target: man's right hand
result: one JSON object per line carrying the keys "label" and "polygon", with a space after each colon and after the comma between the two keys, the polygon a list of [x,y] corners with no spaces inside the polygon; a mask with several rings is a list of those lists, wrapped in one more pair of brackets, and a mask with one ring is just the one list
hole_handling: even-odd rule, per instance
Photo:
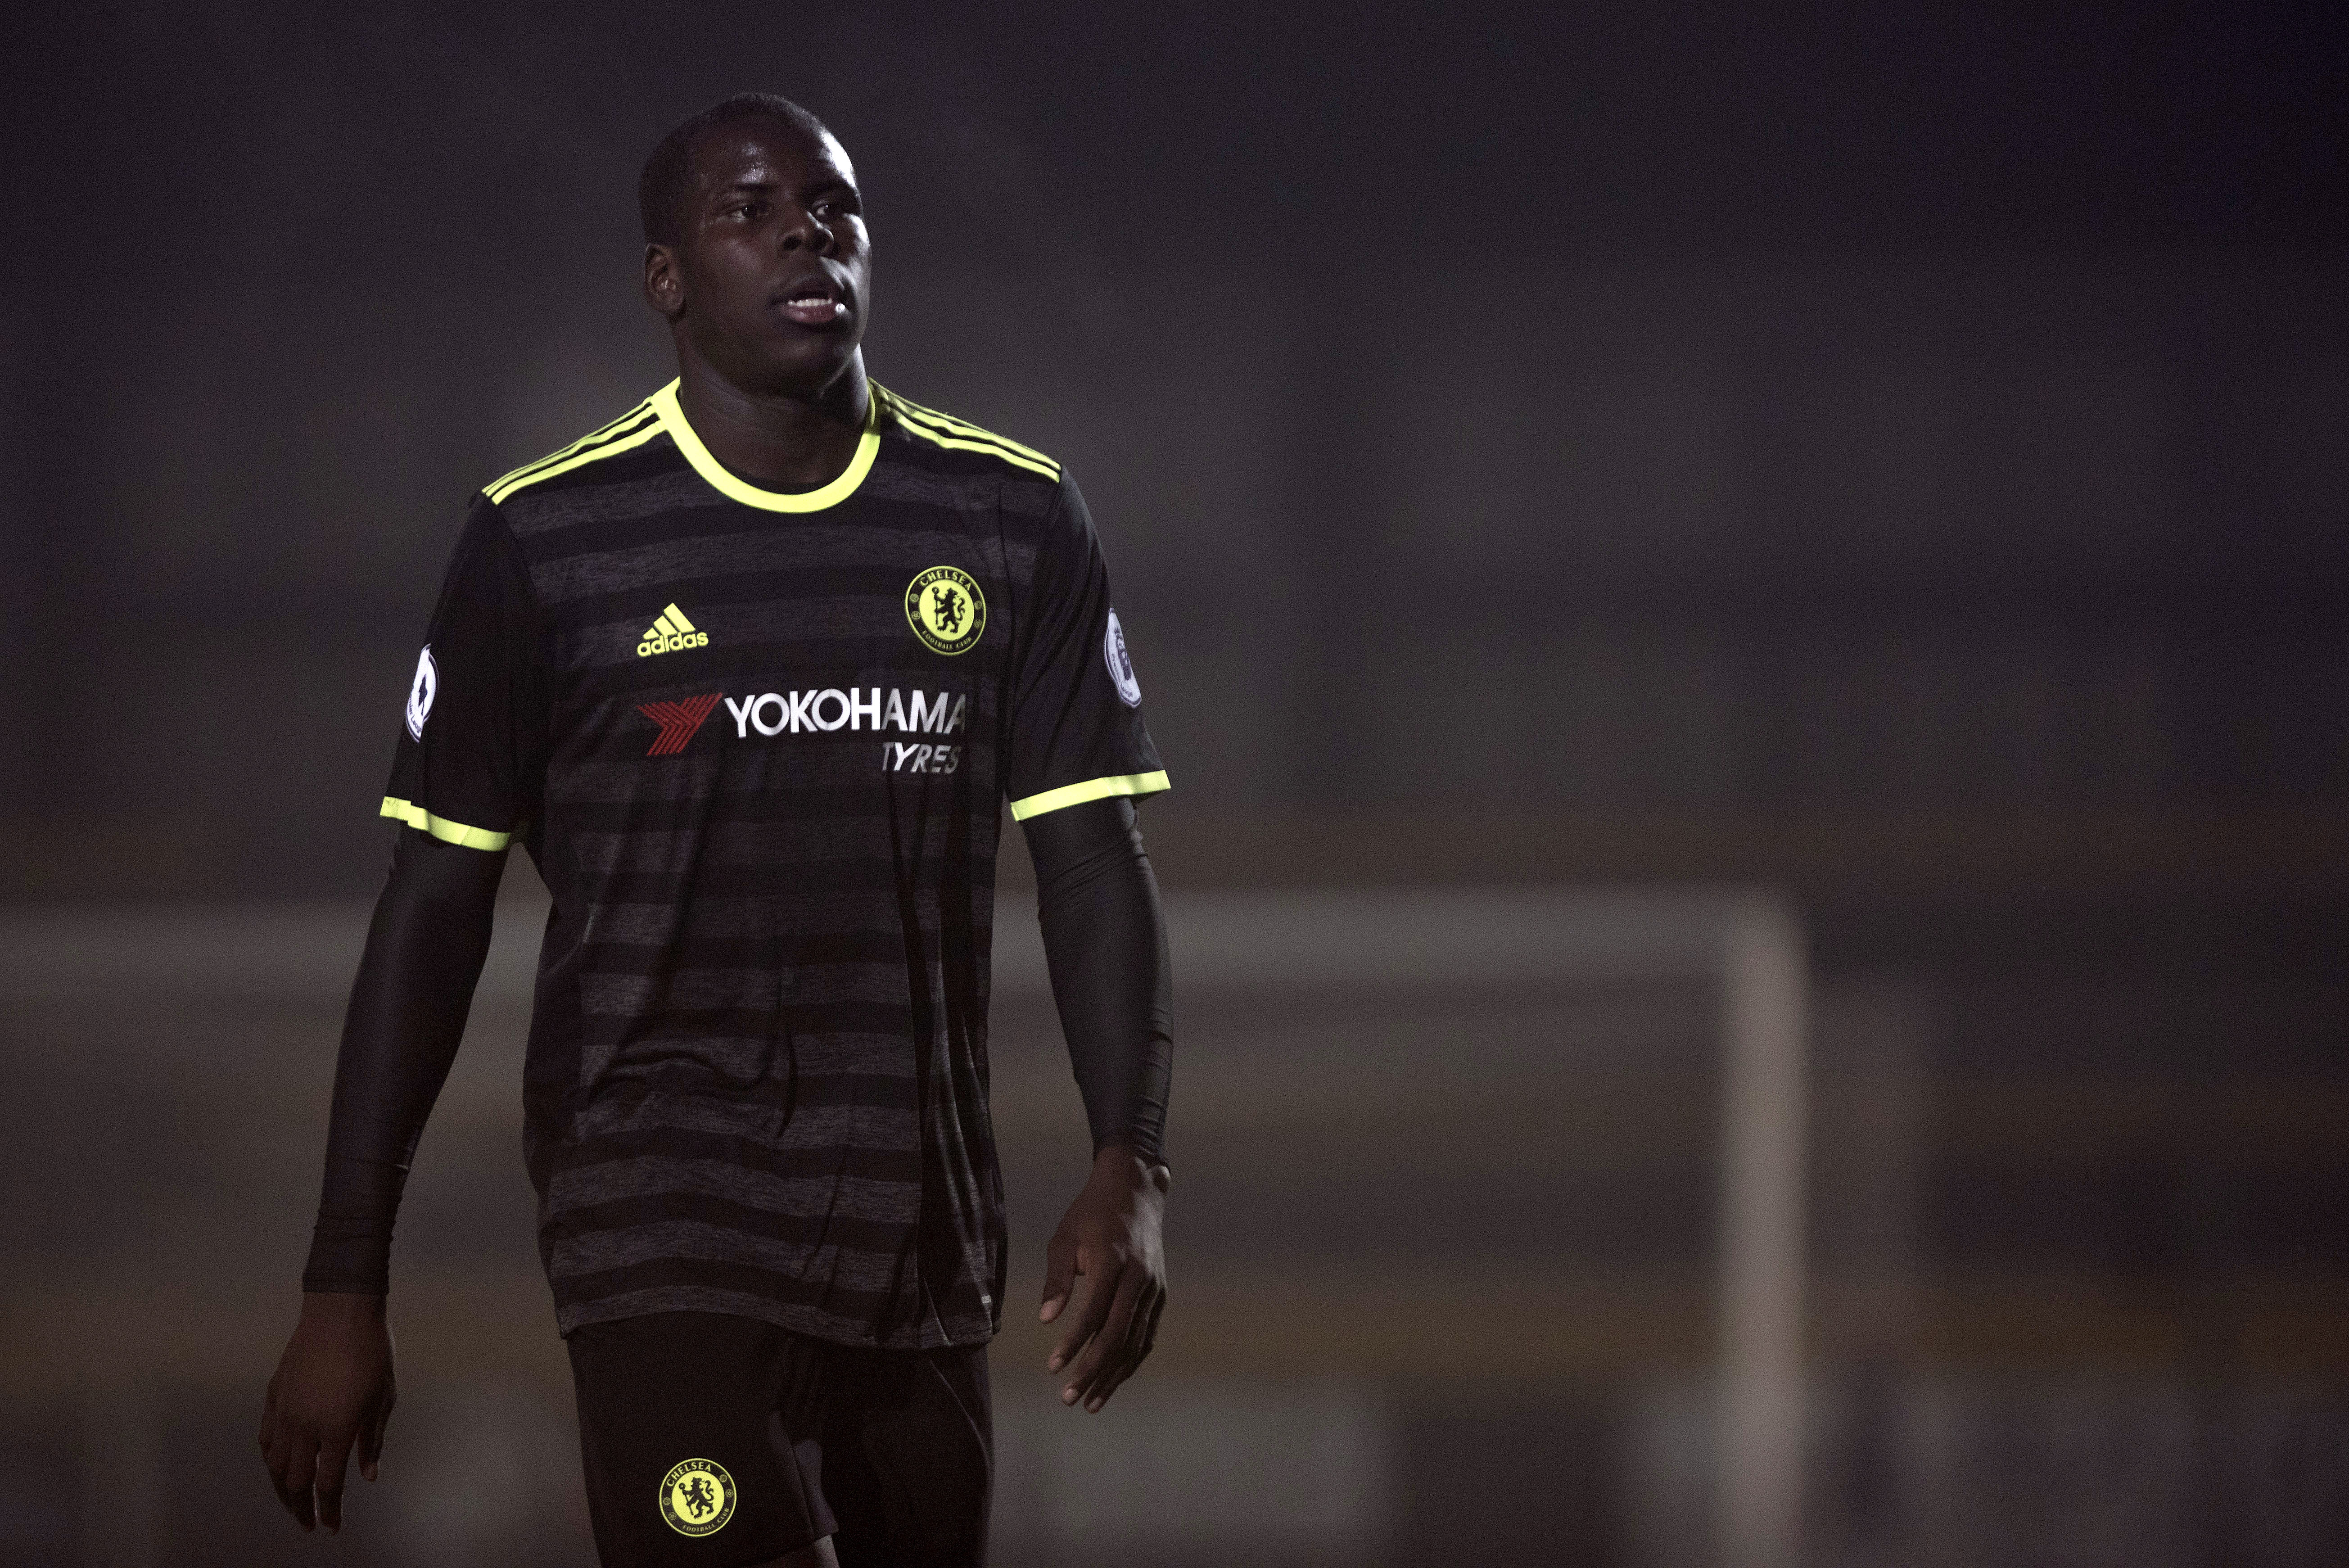
{"label": "man's right hand", "polygon": [[356,1444],[360,1474],[375,1480],[385,1429],[395,1402],[393,1349],[381,1295],[305,1293],[300,1319],[268,1386],[259,1440],[277,1495],[306,1532],[322,1521],[330,1532],[339,1531],[346,1467]]}

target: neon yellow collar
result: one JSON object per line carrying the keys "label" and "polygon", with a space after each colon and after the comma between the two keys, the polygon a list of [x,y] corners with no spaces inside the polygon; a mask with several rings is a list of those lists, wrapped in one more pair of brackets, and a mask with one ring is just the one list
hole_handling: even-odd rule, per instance
{"label": "neon yellow collar", "polygon": [[709,451],[684,415],[678,400],[678,380],[673,380],[649,399],[662,426],[697,472],[710,485],[731,499],[750,506],[781,513],[807,513],[829,508],[846,499],[860,486],[874,464],[879,447],[879,389],[868,385],[868,415],[853,458],[842,473],[821,488],[804,493],[774,492],[751,485],[728,471]]}

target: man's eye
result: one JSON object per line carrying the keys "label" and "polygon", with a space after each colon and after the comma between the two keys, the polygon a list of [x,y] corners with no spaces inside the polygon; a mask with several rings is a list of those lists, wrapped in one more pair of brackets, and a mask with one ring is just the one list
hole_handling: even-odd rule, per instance
{"label": "man's eye", "polygon": [[735,215],[750,218],[755,218],[764,214],[767,205],[761,202],[750,202],[737,205],[732,211]]}

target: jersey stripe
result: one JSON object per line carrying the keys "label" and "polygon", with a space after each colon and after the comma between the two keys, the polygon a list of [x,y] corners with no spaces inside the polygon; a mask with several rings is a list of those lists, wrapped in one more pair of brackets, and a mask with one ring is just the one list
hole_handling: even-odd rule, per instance
{"label": "jersey stripe", "polygon": [[639,428],[615,437],[599,445],[557,462],[553,462],[516,479],[501,482],[499,486],[486,493],[493,503],[502,503],[519,491],[591,462],[612,457],[637,447],[663,433],[664,426],[656,416]]}
{"label": "jersey stripe", "polygon": [[1027,452],[1024,449],[979,431],[962,429],[927,420],[900,409],[901,422],[909,432],[944,446],[983,452],[1057,480],[1060,474],[1060,467],[1052,459]]}
{"label": "jersey stripe", "polygon": [[957,417],[916,403],[893,391],[884,392],[905,413],[917,420],[955,434],[981,439],[1017,452],[1057,470],[1057,462],[1042,452]]}
{"label": "jersey stripe", "polygon": [[1061,476],[1060,467],[1053,460],[1027,447],[946,415],[922,408],[893,393],[885,393],[908,431],[942,447],[982,452],[1057,481]]}
{"label": "jersey stripe", "polygon": [[640,403],[627,413],[552,453],[520,466],[484,487],[485,492],[494,492],[517,481],[543,467],[554,463],[602,441],[622,434],[636,426],[652,412],[648,401]]}
{"label": "jersey stripe", "polygon": [[1142,774],[1099,778],[1040,793],[1010,803],[1010,815],[1017,821],[1094,800],[1120,796],[1141,796],[1166,791],[1172,786],[1167,773],[1163,770]]}
{"label": "jersey stripe", "polygon": [[488,851],[502,850],[509,846],[512,833],[489,831],[438,817],[405,800],[387,795],[383,801],[379,815],[398,819],[437,838],[461,846]]}
{"label": "jersey stripe", "polygon": [[911,432],[944,448],[978,452],[1035,472],[1046,478],[1056,480],[1060,477],[1057,470],[988,443],[950,437],[909,422],[905,428]]}

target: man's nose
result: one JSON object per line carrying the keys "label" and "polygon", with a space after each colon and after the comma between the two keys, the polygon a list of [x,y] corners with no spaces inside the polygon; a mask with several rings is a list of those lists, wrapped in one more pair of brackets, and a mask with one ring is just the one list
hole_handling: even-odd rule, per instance
{"label": "man's nose", "polygon": [[783,228],[782,247],[786,252],[804,248],[822,254],[830,254],[835,243],[832,230],[812,213],[802,210]]}

